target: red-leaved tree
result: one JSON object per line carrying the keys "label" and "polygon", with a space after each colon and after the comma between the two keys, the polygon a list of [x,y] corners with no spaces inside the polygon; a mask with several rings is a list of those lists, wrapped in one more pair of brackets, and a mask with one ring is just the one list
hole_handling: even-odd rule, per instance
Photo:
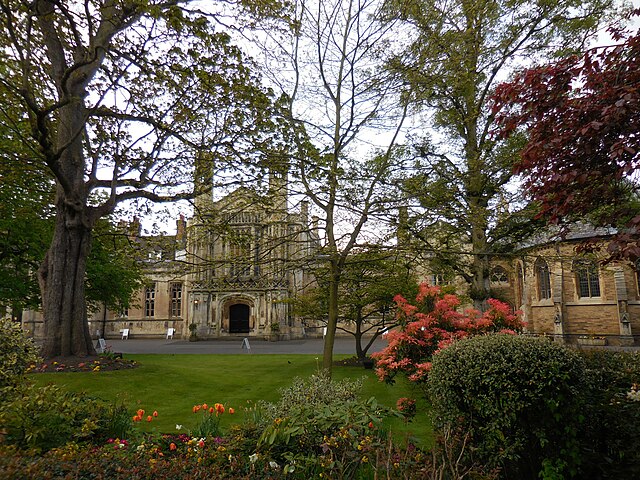
{"label": "red-leaved tree", "polygon": [[626,258],[634,260],[640,256],[640,30],[634,36],[620,29],[612,29],[611,33],[616,45],[591,49],[580,56],[571,56],[552,64],[523,71],[511,82],[500,85],[495,92],[493,110],[500,126],[499,135],[506,137],[523,128],[528,133],[528,141],[515,172],[523,175],[528,189],[541,205],[541,215],[552,223],[562,223],[586,217],[595,225],[617,227],[619,232],[608,247],[610,259]]}
{"label": "red-leaved tree", "polygon": [[440,350],[445,348],[456,340],[470,336],[495,332],[513,334],[521,331],[525,324],[519,318],[519,312],[513,312],[507,304],[495,299],[487,299],[489,309],[483,313],[475,309],[467,309],[463,313],[455,309],[461,304],[459,298],[455,295],[444,293],[439,286],[431,286],[423,282],[419,287],[419,292],[413,304],[400,295],[395,297],[399,328],[387,334],[388,345],[385,349],[372,355],[376,362],[376,372],[381,381],[392,382],[395,376],[400,373],[404,374],[413,382],[424,382],[431,366],[431,357]]}

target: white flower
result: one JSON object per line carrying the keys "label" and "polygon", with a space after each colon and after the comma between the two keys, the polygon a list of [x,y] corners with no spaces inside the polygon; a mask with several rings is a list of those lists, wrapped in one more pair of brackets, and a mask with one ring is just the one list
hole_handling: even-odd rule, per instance
{"label": "white flower", "polygon": [[274,469],[278,469],[279,467],[279,465],[274,461],[270,461],[269,464],[270,467]]}
{"label": "white flower", "polygon": [[627,393],[627,398],[631,401],[640,402],[640,391],[632,389],[632,390]]}
{"label": "white flower", "polygon": [[182,425],[180,424],[176,424],[176,430],[180,430],[182,429]]}
{"label": "white flower", "polygon": [[252,464],[256,462],[258,459],[258,455],[259,454],[255,453],[251,455],[250,454],[249,459]]}

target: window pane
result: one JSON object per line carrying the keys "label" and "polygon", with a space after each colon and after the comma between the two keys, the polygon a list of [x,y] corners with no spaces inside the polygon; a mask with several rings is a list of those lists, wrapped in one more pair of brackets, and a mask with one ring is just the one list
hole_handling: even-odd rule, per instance
{"label": "window pane", "polygon": [[545,261],[538,261],[536,268],[537,269],[538,287],[539,299],[551,299],[551,294],[550,273],[549,268]]}
{"label": "window pane", "polygon": [[149,317],[153,317],[155,313],[155,285],[145,289],[145,316]]}
{"label": "window pane", "polygon": [[170,291],[171,291],[171,296],[170,317],[180,317],[181,315],[182,287],[182,283],[172,283]]}
{"label": "window pane", "polygon": [[579,294],[580,297],[600,297],[600,288],[598,272],[598,267],[594,262],[586,261],[574,262],[574,269],[576,276]]}

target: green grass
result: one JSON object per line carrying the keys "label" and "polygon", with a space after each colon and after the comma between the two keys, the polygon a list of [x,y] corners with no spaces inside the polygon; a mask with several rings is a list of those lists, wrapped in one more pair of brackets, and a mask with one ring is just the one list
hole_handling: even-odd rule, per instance
{"label": "green grass", "polygon": [[[306,377],[317,371],[319,365],[316,355],[125,355],[141,365],[134,369],[93,373],[57,373],[35,374],[30,377],[38,384],[55,383],[70,391],[84,392],[106,400],[125,404],[132,412],[140,408],[151,414],[156,409],[159,414],[156,420],[148,425],[145,421],[137,427],[144,431],[176,432],[176,425],[181,424],[186,431],[196,426],[198,415],[192,413],[192,405],[206,403],[212,405],[217,402],[236,409],[236,417],[224,415],[222,425],[242,421],[244,408],[252,403],[260,400],[275,401],[279,398],[279,390],[289,385],[294,377]],[[388,426],[397,438],[415,437],[422,446],[432,445],[432,431],[428,406],[419,392],[406,382],[400,381],[393,386],[379,382],[372,371],[357,367],[336,366],[333,370],[333,379],[364,377],[363,398],[375,397],[379,403],[392,408],[399,397],[410,397],[418,399],[418,416],[406,426],[400,419],[393,419]]]}

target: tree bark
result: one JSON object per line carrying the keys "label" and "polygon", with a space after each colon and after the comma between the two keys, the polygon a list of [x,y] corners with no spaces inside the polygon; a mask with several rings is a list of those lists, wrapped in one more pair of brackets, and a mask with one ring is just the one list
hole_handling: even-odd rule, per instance
{"label": "tree bark", "polygon": [[363,335],[361,326],[363,321],[362,317],[358,312],[357,319],[355,323],[355,333],[354,333],[356,348],[356,355],[359,361],[362,362],[365,360],[366,352],[362,346],[362,337]]}
{"label": "tree bark", "polygon": [[332,373],[333,353],[334,344],[338,318],[338,296],[339,276],[337,272],[337,265],[333,259],[331,265],[331,275],[329,289],[328,314],[327,331],[324,339],[323,360],[323,370],[330,378]]}
{"label": "tree bark", "polygon": [[39,279],[43,302],[44,332],[45,336],[42,354],[45,358],[76,356],[83,357],[96,354],[88,327],[84,285],[86,265],[91,243],[91,229],[83,218],[83,209],[79,210],[64,204],[64,200],[58,200],[56,223],[52,242],[39,271]]}

